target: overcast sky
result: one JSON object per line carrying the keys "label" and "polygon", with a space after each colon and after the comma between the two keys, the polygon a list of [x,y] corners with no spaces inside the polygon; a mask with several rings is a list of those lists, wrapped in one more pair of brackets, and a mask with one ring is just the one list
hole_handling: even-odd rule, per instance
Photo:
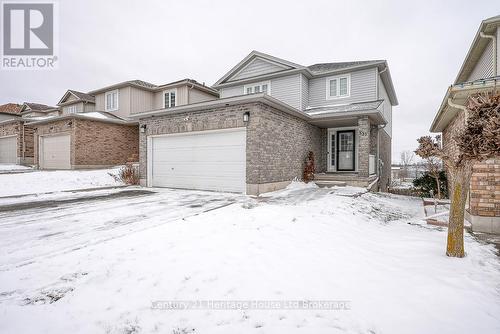
{"label": "overcast sky", "polygon": [[500,0],[428,1],[293,1],[254,0],[250,1],[117,1],[65,0],[59,2],[60,34],[60,61],[58,71],[0,71],[0,103],[29,101],[55,105],[68,88],[84,92],[125,80],[139,79],[157,84],[161,84],[188,77],[211,85],[251,51],[256,50],[305,65],[323,62],[381,59],[388,61],[399,102],[393,111],[393,161],[399,161],[399,153],[404,150],[414,150],[417,137],[426,133],[448,86],[453,82],[482,19],[500,14]]}

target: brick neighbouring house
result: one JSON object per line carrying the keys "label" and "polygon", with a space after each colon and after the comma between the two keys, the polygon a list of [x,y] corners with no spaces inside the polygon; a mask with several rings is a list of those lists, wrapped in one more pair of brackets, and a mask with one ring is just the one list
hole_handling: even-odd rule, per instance
{"label": "brick neighbouring house", "polygon": [[[469,96],[476,93],[498,91],[498,85],[500,69],[498,62],[498,55],[500,48],[500,15],[483,21],[480,26],[465,60],[453,85],[449,87],[437,114],[431,126],[431,132],[442,132],[443,138],[443,146],[451,155],[456,154],[456,148],[452,139],[465,124],[465,113],[464,106]],[[473,231],[500,234],[500,147],[499,154],[495,158],[476,164],[473,168],[469,197],[467,205],[466,219],[471,223]]]}
{"label": "brick neighbouring house", "polygon": [[[45,115],[45,110],[54,110],[55,108],[40,104],[28,103],[21,105],[10,103],[0,106],[0,163],[19,164],[29,165],[33,164],[34,156],[33,128],[26,124],[34,118],[26,116],[31,115],[41,109],[40,114]],[[27,115],[26,111],[27,109],[31,110]],[[32,110],[29,106],[33,107]]]}
{"label": "brick neighbouring house", "polygon": [[101,112],[91,112],[66,115],[54,118],[30,123],[34,130],[34,162],[41,169],[68,169],[91,168],[102,168],[138,161],[138,139],[139,141],[137,122],[126,120]]}

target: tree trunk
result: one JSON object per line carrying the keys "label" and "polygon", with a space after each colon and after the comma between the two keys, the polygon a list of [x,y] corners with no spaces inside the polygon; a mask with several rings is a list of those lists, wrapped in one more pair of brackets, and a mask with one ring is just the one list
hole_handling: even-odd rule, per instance
{"label": "tree trunk", "polygon": [[441,199],[440,183],[439,178],[439,173],[437,177],[436,175],[435,177],[437,188],[437,198],[440,199]]}
{"label": "tree trunk", "polygon": [[470,182],[470,175],[471,173],[468,166],[462,166],[450,170],[450,175],[452,179],[451,186],[452,184],[451,204],[448,228],[447,248],[446,255],[452,257],[465,257],[463,236],[464,224],[465,208]]}

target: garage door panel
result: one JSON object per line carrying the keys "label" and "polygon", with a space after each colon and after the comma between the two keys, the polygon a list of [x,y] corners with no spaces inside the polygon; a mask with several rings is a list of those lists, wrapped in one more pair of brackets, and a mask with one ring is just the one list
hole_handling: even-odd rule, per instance
{"label": "garage door panel", "polygon": [[17,136],[9,136],[11,137],[6,137],[0,138],[0,163],[9,164],[16,164],[17,162]]}
{"label": "garage door panel", "polygon": [[246,185],[246,131],[238,129],[233,131],[199,133],[190,135],[177,135],[152,138],[151,142],[152,162],[151,170],[152,176],[152,186],[237,192],[244,192]]}
{"label": "garage door panel", "polygon": [[70,154],[70,150],[71,142],[70,135],[58,135],[54,136],[41,137],[40,150],[41,163],[41,167],[45,169],[71,169]]}

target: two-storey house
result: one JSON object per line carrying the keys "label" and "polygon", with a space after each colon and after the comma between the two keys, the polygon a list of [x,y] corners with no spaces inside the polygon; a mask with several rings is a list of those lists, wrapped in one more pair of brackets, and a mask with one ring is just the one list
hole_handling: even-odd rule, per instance
{"label": "two-storey house", "polygon": [[[430,128],[431,132],[442,133],[443,147],[452,155],[457,154],[455,143],[453,139],[465,124],[465,104],[470,95],[480,93],[498,91],[498,85],[500,69],[499,57],[500,47],[500,16],[495,16],[482,22],[475,36],[471,46],[454,82],[448,89]],[[469,197],[466,214],[466,219],[470,221],[473,231],[493,233],[500,233],[500,152],[498,157],[476,164],[473,168]]]}
{"label": "two-storey house", "polygon": [[61,112],[60,116],[28,123],[35,129],[35,164],[42,169],[63,169],[98,168],[138,161],[139,130],[137,121],[130,118],[133,114],[218,98],[218,92],[191,79],[187,79],[163,85],[157,85],[139,80],[126,81],[84,93],[73,90],[67,90],[58,103]]}
{"label": "two-storey house", "polygon": [[387,62],[382,60],[318,64],[310,66],[304,66],[259,52],[253,51],[212,86],[220,92],[221,99],[143,113],[135,117],[141,123],[140,146],[141,180],[144,185],[229,191],[256,194],[284,187],[293,179],[302,177],[304,161],[310,150],[315,154],[318,184],[345,184],[378,187],[385,190],[390,179],[390,167],[392,124],[392,107],[398,104]]}

